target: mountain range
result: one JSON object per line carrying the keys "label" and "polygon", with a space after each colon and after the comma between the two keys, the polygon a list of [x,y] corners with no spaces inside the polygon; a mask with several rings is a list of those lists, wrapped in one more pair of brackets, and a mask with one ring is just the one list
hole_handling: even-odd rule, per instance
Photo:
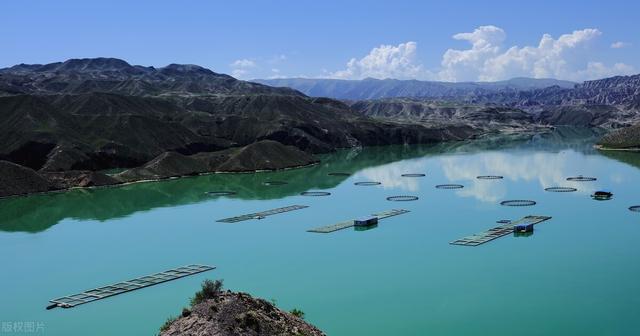
{"label": "mountain range", "polygon": [[[640,75],[611,78],[579,84],[549,80],[516,79],[497,83],[427,83],[416,81],[366,80],[355,83],[372,85],[369,96],[426,92],[426,96],[385,98],[360,100],[311,97],[295,88],[279,87],[244,81],[195,65],[173,64],[160,68],[131,65],[123,60],[111,58],[75,59],[43,65],[22,64],[0,70],[0,160],[6,161],[0,167],[7,174],[2,182],[31,181],[29,192],[81,186],[101,185],[220,171],[247,171],[295,167],[316,162],[312,154],[329,152],[339,148],[379,145],[428,143],[474,138],[489,133],[512,133],[535,132],[559,125],[573,125],[614,129],[629,126],[638,120]],[[98,172],[110,168],[129,169],[119,175],[107,176]],[[9,194],[25,193],[24,184],[11,185]],[[355,85],[346,81],[338,81],[340,85]],[[621,147],[634,146],[626,142]]]}
{"label": "mountain range", "polygon": [[279,79],[257,79],[252,82],[278,87],[285,87],[292,88],[310,96],[328,97],[336,99],[349,100],[364,100],[400,97],[406,98],[415,97],[431,99],[462,98],[468,98],[500,92],[512,93],[555,86],[568,89],[574,87],[577,83],[553,79],[514,78],[509,80],[493,82],[448,82],[367,78],[362,80],[319,79],[305,78],[283,78]]}

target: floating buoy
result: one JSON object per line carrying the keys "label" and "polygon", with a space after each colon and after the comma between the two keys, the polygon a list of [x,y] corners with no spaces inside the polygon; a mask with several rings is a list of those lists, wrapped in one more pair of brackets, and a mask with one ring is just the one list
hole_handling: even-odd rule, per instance
{"label": "floating buoy", "polygon": [[590,196],[595,200],[609,200],[613,197],[613,193],[606,191],[596,191],[595,193]]}

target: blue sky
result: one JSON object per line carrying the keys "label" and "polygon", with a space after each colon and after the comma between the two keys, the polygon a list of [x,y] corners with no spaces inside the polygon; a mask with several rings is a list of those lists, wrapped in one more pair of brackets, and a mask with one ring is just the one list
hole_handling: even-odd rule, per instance
{"label": "blue sky", "polygon": [[640,8],[640,2],[630,1],[452,1],[299,1],[5,1],[0,4],[0,67],[21,63],[47,63],[72,58],[104,56],[122,58],[133,64],[161,66],[171,63],[192,63],[245,79],[295,76],[357,79],[367,77],[460,81],[471,80],[498,80],[516,76],[545,77],[580,80],[640,72],[640,28],[635,24]]}

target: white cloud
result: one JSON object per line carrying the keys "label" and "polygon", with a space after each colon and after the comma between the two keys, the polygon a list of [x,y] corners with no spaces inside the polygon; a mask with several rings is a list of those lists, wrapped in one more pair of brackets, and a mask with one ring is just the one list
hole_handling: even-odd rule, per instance
{"label": "white cloud", "polygon": [[507,34],[501,29],[494,26],[482,26],[470,33],[462,33],[454,35],[453,39],[469,41],[471,48],[463,50],[450,49],[445,52],[438,75],[439,79],[451,81],[492,81],[506,79],[521,76],[537,78],[556,78],[573,80],[577,81],[633,72],[634,68],[621,62],[609,67],[601,62],[589,61],[585,64],[581,60],[589,57],[591,44],[603,34],[597,29],[590,29],[577,30],[569,34],[565,34],[555,39],[550,34],[544,34],[537,46],[511,47],[505,50],[503,43]]}
{"label": "white cloud", "polygon": [[346,65],[346,69],[330,73],[329,77],[344,79],[362,79],[367,77],[380,78],[380,79],[389,78],[405,79],[426,78],[428,73],[421,64],[416,62],[416,57],[417,43],[409,41],[396,46],[390,45],[382,45],[372,49],[370,53],[361,59],[352,58]]}
{"label": "white cloud", "polygon": [[245,78],[250,74],[250,70],[257,67],[255,62],[249,59],[238,59],[231,63],[230,66],[232,70],[232,75],[233,77],[242,79]]}
{"label": "white cloud", "polygon": [[616,49],[624,48],[630,46],[630,43],[622,42],[623,41],[619,41],[612,43],[610,46],[611,48]]}
{"label": "white cloud", "polygon": [[248,68],[255,67],[256,65],[254,61],[247,59],[240,59],[235,61],[230,65],[233,67],[244,68]]}
{"label": "white cloud", "polygon": [[[449,81],[492,81],[508,79],[515,77],[554,78],[578,81],[632,73],[636,71],[635,67],[622,63],[610,65],[591,59],[594,42],[603,34],[600,30],[592,28],[578,30],[555,38],[548,34],[544,34],[536,46],[505,46],[506,32],[501,28],[491,25],[477,27],[473,32],[460,33],[453,35],[453,39],[468,42],[471,46],[467,49],[449,49],[443,54],[440,67],[430,71],[421,64],[417,56],[417,43],[411,41],[397,45],[382,45],[371,50],[369,54],[359,59],[353,58],[346,64],[346,69],[334,72],[325,72],[324,77],[347,79],[362,79],[366,77],[408,79],[425,79]],[[616,42],[610,47],[619,48],[629,45],[623,42]]]}

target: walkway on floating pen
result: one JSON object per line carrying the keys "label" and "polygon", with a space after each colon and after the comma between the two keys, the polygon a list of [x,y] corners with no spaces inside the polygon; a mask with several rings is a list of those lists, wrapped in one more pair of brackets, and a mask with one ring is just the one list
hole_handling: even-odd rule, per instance
{"label": "walkway on floating pen", "polygon": [[309,206],[299,205],[293,205],[291,206],[283,207],[256,213],[247,214],[239,216],[217,220],[217,222],[230,223],[234,223],[247,220],[263,218],[267,216],[278,214],[291,211],[307,208]]}
{"label": "walkway on floating pen", "polygon": [[46,308],[48,309],[59,307],[66,308],[72,308],[76,306],[120,294],[170,281],[211,270],[216,268],[205,265],[189,265],[172,269],[166,271],[124,281],[114,284],[85,291],[81,293],[57,298],[50,300],[52,304]]}
{"label": "walkway on floating pen", "polygon": [[495,227],[494,227],[483,232],[472,235],[450,242],[451,245],[473,246],[477,246],[483,244],[500,237],[513,233],[514,227],[520,224],[537,224],[550,219],[552,217],[544,216],[526,216],[519,220]]}
{"label": "walkway on floating pen", "polygon": [[[329,233],[355,226],[354,225],[354,220],[347,221],[341,222],[308,230],[306,232],[321,233]],[[409,210],[399,209],[395,209],[375,214],[371,215],[379,219],[383,219],[394,216],[404,214],[410,212]]]}

